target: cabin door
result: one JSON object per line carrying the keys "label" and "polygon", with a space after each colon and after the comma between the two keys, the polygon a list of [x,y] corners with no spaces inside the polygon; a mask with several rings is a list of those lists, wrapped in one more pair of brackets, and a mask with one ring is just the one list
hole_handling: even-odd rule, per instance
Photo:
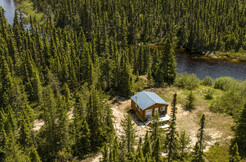
{"label": "cabin door", "polygon": [[155,114],[159,113],[158,112],[158,108],[155,108]]}

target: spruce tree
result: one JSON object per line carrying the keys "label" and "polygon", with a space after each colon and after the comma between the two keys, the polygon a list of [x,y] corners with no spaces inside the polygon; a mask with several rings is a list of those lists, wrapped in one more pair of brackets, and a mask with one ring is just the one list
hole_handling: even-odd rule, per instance
{"label": "spruce tree", "polygon": [[110,137],[112,132],[108,131],[109,130],[104,128],[107,127],[107,122],[104,120],[107,119],[107,113],[106,108],[107,110],[107,105],[100,100],[103,100],[102,95],[101,93],[96,90],[97,89],[92,88],[90,98],[89,96],[89,101],[87,105],[87,122],[91,133],[90,138],[91,144],[91,148],[94,152],[95,151],[101,147],[107,138],[108,137]]}
{"label": "spruce tree", "polygon": [[57,134],[58,132],[57,139],[58,142],[57,146],[57,150],[62,151],[69,152],[67,151],[71,150],[71,144],[69,132],[69,121],[67,113],[67,109],[68,104],[66,102],[64,97],[58,96],[58,110],[57,127]]}
{"label": "spruce tree", "polygon": [[73,147],[74,155],[80,157],[78,158],[83,158],[90,150],[90,132],[88,124],[86,120],[86,110],[85,108],[86,104],[85,95],[82,95],[82,93],[78,93],[76,97],[76,102],[74,106],[73,114],[74,118],[73,117],[74,134],[74,138],[75,142]]}
{"label": "spruce tree", "polygon": [[112,76],[113,78],[112,69],[112,61],[110,57],[108,46],[108,43],[105,48],[105,49],[104,53],[105,57],[102,61],[102,67],[101,65],[102,73],[102,81],[100,81],[102,85],[103,89],[108,90],[112,87]]}
{"label": "spruce tree", "polygon": [[17,120],[15,110],[14,112],[12,108],[9,104],[6,108],[6,116],[7,118],[6,125],[5,129],[7,134],[15,134],[17,130]]}
{"label": "spruce tree", "polygon": [[179,150],[180,148],[180,158],[183,162],[188,156],[189,150],[189,147],[188,147],[190,143],[190,139],[186,134],[184,130],[183,132],[181,132],[179,140],[180,145]]}
{"label": "spruce tree", "polygon": [[58,147],[57,143],[59,138],[57,137],[58,133],[57,127],[56,120],[58,116],[57,100],[55,98],[54,93],[51,87],[49,85],[43,92],[43,97],[44,101],[42,106],[43,110],[43,119],[45,123],[45,124],[40,131],[39,136],[41,139],[42,137],[45,142],[44,143],[40,143],[39,145],[41,154],[42,154],[42,160],[46,159],[55,159],[55,157],[58,151]]}
{"label": "spruce tree", "polygon": [[[6,60],[4,56],[2,56],[1,61],[2,61],[1,68],[2,69],[1,72],[2,87],[0,93],[0,107],[2,107],[7,111],[6,109],[8,105],[11,105],[13,101],[13,80],[10,72],[9,67]],[[3,54],[3,50],[1,49],[0,49],[0,53],[2,52]]]}
{"label": "spruce tree", "polygon": [[[8,41],[8,49],[9,55],[12,59],[13,61],[13,65],[16,69],[18,72],[19,72],[21,64],[21,60],[18,49],[17,48],[16,42],[14,38],[12,37],[10,37]],[[13,35],[15,34],[11,33],[9,34]]]}
{"label": "spruce tree", "polygon": [[203,160],[201,161],[200,156],[199,158],[200,152],[199,145],[197,141],[193,149],[192,156],[192,162],[199,162],[203,162]]}
{"label": "spruce tree", "polygon": [[[164,67],[164,78],[163,78],[165,82],[169,85],[172,85],[174,83],[176,76],[176,60],[175,60],[173,47],[171,42],[168,38],[164,45],[164,55],[166,55],[166,58],[165,57],[161,58],[163,59],[163,63]],[[168,60],[164,60],[164,59],[166,59]]]}
{"label": "spruce tree", "polygon": [[112,154],[113,160],[114,162],[118,162],[120,158],[120,154],[121,156],[119,148],[118,139],[119,138],[115,137],[112,148]]}
{"label": "spruce tree", "polygon": [[31,146],[32,142],[32,134],[30,125],[28,119],[27,119],[23,116],[21,120],[20,134],[20,138],[19,140],[21,145],[26,149]]}
{"label": "spruce tree", "polygon": [[144,48],[143,64],[143,74],[145,74],[150,70],[152,63],[152,59],[150,49],[147,47]]}
{"label": "spruce tree", "polygon": [[199,140],[198,139],[200,152],[199,158],[203,159],[202,158],[203,154],[203,144],[204,134],[205,120],[205,116],[204,113],[201,119],[200,124],[201,127],[200,127],[198,136]]}
{"label": "spruce tree", "polygon": [[238,146],[236,142],[232,148],[231,147],[230,153],[229,162],[240,162],[241,160],[241,158],[238,151]]}
{"label": "spruce tree", "polygon": [[49,67],[53,65],[51,65],[52,63],[52,56],[50,52],[50,46],[49,48],[48,38],[46,34],[47,33],[44,33],[43,40],[44,47],[44,51],[43,58],[44,56],[43,60],[45,61],[45,65],[43,65],[43,68],[51,68]]}
{"label": "spruce tree", "polygon": [[68,83],[64,83],[62,90],[62,92],[66,99],[66,102],[68,102],[70,97],[70,90],[67,84]]}
{"label": "spruce tree", "polygon": [[141,149],[142,151],[142,144],[143,146],[142,141],[142,137],[139,137],[138,148],[137,146],[137,151]]}
{"label": "spruce tree", "polygon": [[79,153],[83,155],[83,156],[90,152],[91,148],[90,150],[91,147],[90,136],[91,135],[89,127],[86,120],[82,120],[80,131],[81,131],[80,134],[81,135],[77,137],[77,141],[76,141],[79,145],[78,151],[82,153]]}
{"label": "spruce tree", "polygon": [[241,112],[240,113],[239,119],[236,121],[235,136],[235,137],[232,142],[232,146],[231,147],[237,143],[238,147],[238,151],[241,157],[246,157],[246,140],[245,142],[246,136],[245,138],[246,134],[246,104],[245,104]]}
{"label": "spruce tree", "polygon": [[165,82],[166,83],[169,85],[171,85],[174,83],[176,76],[176,61],[174,56],[174,52],[171,41],[168,38],[165,42],[164,47],[163,54],[162,52],[161,60],[159,66],[157,70],[156,79],[155,79],[158,84],[161,85]]}
{"label": "spruce tree", "polygon": [[119,79],[118,83],[117,88],[120,94],[121,95],[125,97],[128,97],[132,95],[133,93],[133,79],[131,66],[129,64],[128,58],[126,54],[124,53],[121,59],[121,66]]}
{"label": "spruce tree", "polygon": [[30,159],[26,152],[23,151],[17,142],[15,137],[11,132],[8,137],[8,140],[5,148],[4,149],[4,161],[15,161],[19,162],[24,161],[30,161]]}
{"label": "spruce tree", "polygon": [[121,149],[125,149],[126,152],[128,156],[134,152],[134,147],[136,136],[136,130],[133,124],[132,117],[128,114],[129,115],[125,115],[123,120],[121,122],[121,127],[123,128],[123,132],[122,132],[123,134],[121,138],[121,140],[125,145],[125,147]]}
{"label": "spruce tree", "polygon": [[192,155],[193,156],[192,161],[197,162],[203,162],[204,160],[203,155],[204,157],[203,148],[203,144],[204,134],[205,120],[205,116],[203,113],[203,115],[200,122],[200,129],[199,129],[197,137],[198,137],[198,142],[197,140],[196,144],[194,148],[194,151]]}
{"label": "spruce tree", "polygon": [[90,56],[89,57],[89,53],[87,53],[88,63],[86,64],[87,66],[85,72],[86,72],[85,77],[86,75],[86,80],[89,85],[94,85],[95,83],[95,68],[92,60]]}
{"label": "spruce tree", "polygon": [[168,161],[171,161],[177,158],[178,156],[178,134],[176,130],[176,112],[177,110],[176,105],[177,99],[176,101],[177,96],[176,92],[173,97],[172,106],[171,118],[169,128],[166,139],[166,147],[168,155]]}
{"label": "spruce tree", "polygon": [[38,102],[40,104],[41,104],[43,99],[42,98],[42,88],[43,90],[42,85],[42,83],[41,83],[39,74],[37,69],[35,68],[33,72],[33,77],[31,82],[32,82],[34,94],[33,93],[34,100]]}
{"label": "spruce tree", "polygon": [[187,97],[186,100],[187,100],[185,105],[185,109],[190,111],[194,109],[195,109],[194,100],[195,102],[195,97],[193,93],[192,94],[192,90]]}
{"label": "spruce tree", "polygon": [[152,120],[150,127],[151,139],[152,142],[154,142],[157,138],[158,137],[161,135],[161,130],[160,125],[161,127],[161,122],[159,120],[159,114],[154,114],[154,115],[151,120]]}
{"label": "spruce tree", "polygon": [[153,78],[151,70],[149,70],[148,74],[147,72],[148,85],[147,83],[148,87],[152,87],[154,84]]}
{"label": "spruce tree", "polygon": [[155,141],[153,145],[153,149],[152,156],[155,160],[157,162],[161,161],[161,148],[160,137],[158,136]]}
{"label": "spruce tree", "polygon": [[137,71],[142,75],[143,75],[144,61],[144,56],[143,58],[144,54],[144,47],[143,46],[145,45],[141,44],[140,49],[137,54],[137,59],[135,65],[136,66],[136,70],[134,71],[138,72]]}
{"label": "spruce tree", "polygon": [[36,162],[41,162],[41,159],[36,149],[37,148],[31,147],[30,154],[29,152],[30,156],[29,154],[31,161]]}
{"label": "spruce tree", "polygon": [[151,144],[149,139],[148,130],[145,135],[143,147],[142,148],[144,156],[148,155],[146,154],[151,155],[152,153]]}
{"label": "spruce tree", "polygon": [[[5,148],[8,141],[8,139],[5,129],[5,124],[7,120],[7,118],[4,112],[2,111],[4,110],[0,110],[0,136],[2,137],[0,141],[0,154],[3,154],[4,148]],[[3,160],[3,156],[0,156],[0,160],[4,161]]]}
{"label": "spruce tree", "polygon": [[109,160],[109,152],[107,144],[105,144],[103,152],[102,162],[108,162]]}

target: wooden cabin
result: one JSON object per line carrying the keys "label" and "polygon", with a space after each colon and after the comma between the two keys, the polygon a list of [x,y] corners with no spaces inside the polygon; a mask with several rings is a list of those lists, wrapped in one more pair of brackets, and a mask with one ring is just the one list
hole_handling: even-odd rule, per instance
{"label": "wooden cabin", "polygon": [[164,117],[167,113],[168,105],[168,103],[155,93],[153,92],[141,91],[143,92],[138,93],[131,97],[131,107],[136,113],[143,122],[147,121],[149,119],[156,113],[158,113],[163,116],[164,114]]}

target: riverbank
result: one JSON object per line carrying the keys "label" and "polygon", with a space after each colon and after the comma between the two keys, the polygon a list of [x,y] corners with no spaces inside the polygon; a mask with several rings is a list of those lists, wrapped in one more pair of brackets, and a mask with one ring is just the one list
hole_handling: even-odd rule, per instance
{"label": "riverbank", "polygon": [[[202,56],[199,58],[207,60],[221,60],[231,62],[237,63],[244,62],[246,63],[246,50],[240,50],[239,52],[229,51],[228,52],[220,51],[212,52],[214,51],[209,51],[201,53],[193,53],[191,54],[196,54]],[[174,49],[176,53],[181,53],[179,54],[187,53],[185,49],[186,48],[176,48]]]}
{"label": "riverbank", "polygon": [[[201,53],[203,54],[199,53],[192,53],[194,54],[201,55],[200,59],[211,60],[221,60],[231,62],[237,63],[244,62],[246,63],[246,52],[245,50],[241,50],[238,52],[230,51],[226,52],[222,51],[217,51],[215,52],[209,51]],[[187,53],[185,49],[183,48],[175,48],[175,52],[178,53]]]}
{"label": "riverbank", "polygon": [[208,59],[223,60],[231,62],[245,62],[246,64],[246,51],[242,51],[244,50],[237,52],[218,52],[211,54],[207,56],[203,56],[202,58],[204,59]]}
{"label": "riverbank", "polygon": [[26,24],[30,23],[30,16],[31,16],[33,20],[35,16],[35,22],[39,23],[40,25],[44,23],[43,20],[44,14],[40,12],[37,11],[34,7],[33,2],[32,2],[29,0],[14,0],[15,3],[17,7],[17,9],[21,10],[24,14],[25,15],[24,19]]}
{"label": "riverbank", "polygon": [[[196,52],[192,52],[192,54],[199,55],[201,56],[199,58],[206,60],[221,60],[231,62],[237,63],[244,62],[246,63],[246,50],[240,50],[239,52],[229,51],[230,52],[218,51],[214,52],[212,51],[208,51],[200,53]],[[188,53],[186,49],[184,48],[180,48],[174,47],[174,50],[176,54],[186,54]],[[163,49],[163,45],[155,45],[151,44],[150,47],[152,49],[156,49],[161,50]]]}

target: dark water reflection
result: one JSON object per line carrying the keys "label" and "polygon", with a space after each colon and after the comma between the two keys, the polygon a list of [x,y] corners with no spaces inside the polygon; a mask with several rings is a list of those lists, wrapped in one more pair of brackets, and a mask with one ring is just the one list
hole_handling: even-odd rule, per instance
{"label": "dark water reflection", "polygon": [[195,74],[201,79],[208,75],[215,79],[219,77],[222,77],[227,76],[232,77],[238,80],[246,80],[246,63],[233,63],[225,61],[217,60],[208,60],[200,59],[197,55],[193,55],[191,56],[187,54],[177,54],[176,56],[178,72],[180,73],[184,72],[193,73]]}

